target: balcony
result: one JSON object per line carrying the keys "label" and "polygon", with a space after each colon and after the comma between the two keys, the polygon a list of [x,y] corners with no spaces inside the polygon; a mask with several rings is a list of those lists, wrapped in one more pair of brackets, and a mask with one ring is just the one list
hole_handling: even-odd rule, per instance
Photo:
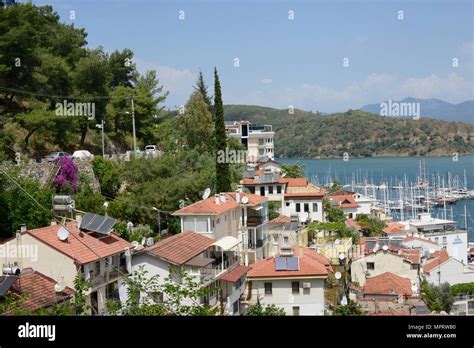
{"label": "balcony", "polygon": [[261,237],[263,238],[257,238],[257,240],[255,241],[251,239],[249,239],[247,245],[247,249],[256,249],[260,248],[264,246],[268,239],[268,237],[266,236]]}
{"label": "balcony", "polygon": [[210,279],[214,279],[219,275],[237,266],[240,262],[240,260],[238,256],[233,256],[224,260],[224,261],[213,264],[209,267],[201,268],[199,268],[199,273],[202,277]]}
{"label": "balcony", "polygon": [[247,219],[247,226],[250,227],[255,227],[260,225],[263,224],[264,220],[264,217],[259,215],[255,215],[253,216],[248,216]]}

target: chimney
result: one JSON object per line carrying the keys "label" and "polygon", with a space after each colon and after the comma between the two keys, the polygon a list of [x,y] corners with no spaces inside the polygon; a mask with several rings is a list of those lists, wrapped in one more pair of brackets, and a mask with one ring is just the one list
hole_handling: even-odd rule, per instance
{"label": "chimney", "polygon": [[215,203],[216,205],[220,205],[219,194],[215,194]]}
{"label": "chimney", "polygon": [[302,247],[298,247],[299,253],[299,257],[302,258],[304,257],[304,249]]}
{"label": "chimney", "polygon": [[220,193],[220,200],[223,204],[224,203],[226,202],[226,198],[225,193]]}
{"label": "chimney", "polygon": [[236,191],[236,193],[235,198],[237,203],[240,203],[240,190],[239,187]]}
{"label": "chimney", "polygon": [[23,233],[27,231],[27,226],[26,224],[22,224],[20,227],[20,233]]}
{"label": "chimney", "polygon": [[80,214],[76,214],[77,229],[78,227],[79,229],[82,221],[82,215]]}

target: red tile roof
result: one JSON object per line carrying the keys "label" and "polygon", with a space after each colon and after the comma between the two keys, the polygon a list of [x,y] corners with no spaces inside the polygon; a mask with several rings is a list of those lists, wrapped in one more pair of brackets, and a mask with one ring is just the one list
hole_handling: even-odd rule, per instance
{"label": "red tile roof", "polygon": [[21,310],[33,311],[50,306],[54,304],[63,302],[69,299],[74,294],[74,290],[68,287],[65,288],[62,293],[57,293],[55,290],[56,281],[36,271],[34,271],[30,267],[22,270],[21,276],[16,281],[9,293],[19,294],[25,294],[26,296],[25,300],[21,302]]}
{"label": "red tile roof", "polygon": [[[314,185],[315,184],[308,183],[306,179],[306,185],[302,185],[298,184],[303,182],[301,181],[297,181],[294,185],[289,185],[287,186],[284,194],[285,198],[302,197],[316,197],[323,198],[327,192],[325,190]],[[293,179],[288,179],[291,180]],[[296,179],[299,180],[301,179]]]}
{"label": "red tile roof", "polygon": [[65,225],[69,231],[69,238],[65,241],[59,240],[57,234],[61,226],[59,225],[54,225],[32,230],[28,230],[24,233],[28,234],[63,254],[69,257],[79,264],[85,264],[116,254],[123,252],[127,249],[132,248],[132,244],[123,239],[113,232],[106,236],[98,238],[87,233],[79,230],[75,221],[70,221]]}
{"label": "red tile roof", "polygon": [[371,277],[366,279],[366,283],[364,287],[364,295],[393,295],[395,294],[400,295],[405,295],[412,296],[411,283],[410,279],[399,276],[390,272],[386,272],[377,276]]}
{"label": "red tile roof", "polygon": [[284,224],[289,223],[291,219],[290,218],[289,216],[281,215],[278,216],[278,217],[274,219],[269,221],[269,224],[276,224],[276,225],[280,224]]}
{"label": "red tile roof", "polygon": [[243,276],[248,273],[248,272],[251,268],[248,266],[242,265],[240,265],[230,271],[219,277],[219,280],[230,282],[234,283],[235,282]]}
{"label": "red tile roof", "polygon": [[[215,196],[210,197],[204,200],[201,200],[174,212],[172,215],[202,215],[218,215],[222,213],[235,208],[243,203],[236,201],[236,193],[225,193],[226,202],[219,201],[219,204],[216,204],[216,200]],[[263,196],[252,194],[240,193],[240,199],[247,196],[248,200],[247,205],[253,206],[261,203],[267,200],[267,198]]]}
{"label": "red tile roof", "polygon": [[420,264],[421,262],[421,249],[417,248],[413,248],[415,249],[400,249],[400,255],[411,262],[413,264]]}
{"label": "red tile roof", "polygon": [[332,195],[328,197],[330,198],[330,200],[334,202],[339,206],[342,208],[355,208],[359,206],[355,200],[354,199],[352,195]]}
{"label": "red tile roof", "polygon": [[350,218],[349,217],[346,221],[346,224],[350,226],[355,228],[358,231],[362,230],[361,229],[361,227],[357,221]]}
{"label": "red tile roof", "polygon": [[448,251],[443,250],[441,251],[437,251],[433,253],[429,256],[429,261],[426,262],[423,266],[423,271],[427,273],[431,272],[431,271],[449,260],[450,258],[447,252]]}
{"label": "red tile roof", "polygon": [[144,252],[159,257],[177,265],[181,265],[205,251],[209,246],[215,242],[215,240],[192,231],[185,231],[159,241],[154,245],[145,249]]}
{"label": "red tile roof", "polygon": [[388,235],[395,234],[406,234],[407,232],[404,225],[398,222],[390,222],[386,223],[387,226],[383,229],[384,233]]}
{"label": "red tile roof", "polygon": [[[275,257],[271,257],[266,259],[260,260],[251,265],[251,270],[247,273],[247,278],[269,278],[292,277],[306,277],[310,276],[319,277],[327,277],[329,267],[331,267],[329,261],[320,255],[315,251],[311,249],[302,247],[294,247],[294,256],[299,258],[299,270],[291,271],[286,270],[276,271],[275,268]],[[303,252],[299,253],[301,249]],[[323,258],[325,263],[323,263]]]}
{"label": "red tile roof", "polygon": [[399,311],[400,310],[389,309],[391,310],[381,311],[374,313],[375,312],[368,313],[368,315],[373,316],[407,316],[411,315],[407,312]]}
{"label": "red tile roof", "polygon": [[288,180],[287,186],[290,187],[304,187],[308,185],[308,179],[306,178],[290,178],[286,179]]}

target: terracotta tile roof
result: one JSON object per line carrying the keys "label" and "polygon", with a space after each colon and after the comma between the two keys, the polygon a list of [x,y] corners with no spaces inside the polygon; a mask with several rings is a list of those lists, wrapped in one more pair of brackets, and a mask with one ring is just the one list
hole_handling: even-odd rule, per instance
{"label": "terracotta tile roof", "polygon": [[387,226],[383,229],[384,233],[388,235],[393,234],[401,234],[405,233],[406,234],[407,232],[404,225],[398,222],[390,222],[386,223]]}
{"label": "terracotta tile roof", "polygon": [[26,299],[21,304],[21,310],[33,311],[50,306],[54,304],[63,302],[69,299],[74,294],[74,290],[68,287],[65,288],[62,293],[57,293],[55,290],[56,281],[36,271],[34,271],[30,268],[26,268],[18,278],[9,293],[19,294],[26,294]]}
{"label": "terracotta tile roof", "polygon": [[[254,185],[259,184],[261,183],[253,178],[245,178],[240,181],[240,184],[245,185]],[[290,179],[286,179],[280,176],[277,182],[275,183],[282,184],[288,184],[288,180]],[[266,183],[264,184],[268,184],[270,183]]]}
{"label": "terracotta tile roof", "polygon": [[30,235],[63,254],[69,257],[79,264],[85,264],[116,254],[123,252],[127,249],[132,248],[131,243],[123,239],[113,232],[104,237],[98,238],[79,230],[75,221],[69,221],[66,226],[70,233],[69,237],[65,242],[58,239],[57,234],[61,226],[59,225],[54,225],[32,230],[27,230],[25,233]]}
{"label": "terracotta tile roof", "polygon": [[361,227],[358,222],[350,218],[349,217],[346,221],[346,224],[350,226],[355,228],[358,231],[362,230],[361,229]]}
{"label": "terracotta tile roof", "polygon": [[243,276],[248,273],[248,272],[251,268],[248,266],[242,265],[240,265],[228,272],[218,278],[220,280],[234,283],[235,282]]}
{"label": "terracotta tile roof", "polygon": [[371,277],[366,279],[366,283],[364,287],[364,295],[393,295],[395,294],[400,295],[405,295],[412,296],[411,283],[410,279],[399,276],[390,272],[386,272],[377,276]]}
{"label": "terracotta tile roof", "polygon": [[209,246],[215,242],[215,240],[192,231],[185,231],[159,241],[154,245],[145,249],[144,251],[149,254],[156,256],[178,265],[184,264],[186,262],[205,251]]}
{"label": "terracotta tile roof", "polygon": [[412,241],[418,241],[428,243],[434,245],[439,246],[439,244],[435,242],[428,239],[419,238],[419,237],[408,236],[403,239],[403,243],[406,243]]}
{"label": "terracotta tile roof", "polygon": [[391,309],[392,310],[380,311],[376,313],[372,312],[368,313],[368,315],[373,316],[407,316],[411,315],[409,313],[397,310]]}
{"label": "terracotta tile roof", "polygon": [[[266,259],[260,260],[251,265],[251,269],[246,276],[249,278],[268,278],[291,277],[306,277],[310,276],[319,277],[326,277],[328,274],[327,266],[320,261],[325,258],[321,256],[315,251],[308,248],[298,247],[294,247],[294,256],[299,258],[299,270],[291,271],[286,270],[276,271],[275,268],[275,257],[271,257]],[[303,249],[303,256],[299,256],[299,248]],[[326,262],[330,265],[328,260],[326,258]]]}
{"label": "terracotta tile roof", "polygon": [[287,187],[306,187],[308,184],[308,179],[306,178],[287,178],[288,184],[287,182]]}
{"label": "terracotta tile roof", "polygon": [[[294,197],[318,197],[322,198],[326,194],[325,190],[314,185],[315,184],[308,183],[306,179],[306,185],[298,185],[299,181],[294,185],[290,186],[290,184],[287,185],[284,196],[285,198]],[[293,180],[292,178],[288,180]],[[296,179],[299,180],[301,179]]]}
{"label": "terracotta tile roof", "polygon": [[400,255],[411,262],[413,264],[420,264],[421,262],[421,249],[417,248],[413,248],[415,249],[400,249]]}
{"label": "terracotta tile roof", "polygon": [[278,217],[274,219],[269,221],[269,224],[276,224],[274,225],[281,224],[285,224],[290,222],[291,220],[289,216],[281,215],[278,216]]}
{"label": "terracotta tile roof", "polygon": [[433,253],[429,256],[429,261],[426,262],[423,266],[423,271],[427,273],[431,272],[431,271],[449,260],[450,258],[447,252],[448,251],[443,250],[441,251],[437,251]]}
{"label": "terracotta tile roof", "polygon": [[[235,208],[243,203],[236,201],[236,193],[225,193],[226,202],[219,201],[219,204],[216,204],[216,200],[215,196],[210,197],[204,200],[201,200],[174,212],[172,215],[202,215],[218,215],[222,213]],[[263,196],[252,194],[240,193],[240,197],[247,197],[249,201],[248,201],[247,205],[253,206],[261,203],[267,200],[267,198]]]}
{"label": "terracotta tile roof", "polygon": [[352,195],[332,195],[328,197],[330,198],[330,200],[336,203],[339,207],[344,208],[355,208],[359,206],[355,200],[354,199]]}

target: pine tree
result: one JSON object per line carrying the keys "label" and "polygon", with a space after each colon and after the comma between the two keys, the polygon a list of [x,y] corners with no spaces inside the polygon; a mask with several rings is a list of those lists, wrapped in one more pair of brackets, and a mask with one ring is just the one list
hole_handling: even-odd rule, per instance
{"label": "pine tree", "polygon": [[231,189],[231,183],[229,163],[219,163],[222,161],[218,161],[220,150],[225,152],[227,144],[226,133],[224,119],[224,114],[221,90],[217,69],[215,67],[214,73],[215,77],[214,94],[214,113],[215,131],[216,157],[216,192],[229,192]]}
{"label": "pine tree", "polygon": [[195,90],[199,91],[204,99],[204,100],[208,106],[209,111],[213,112],[212,111],[212,103],[211,98],[208,94],[208,88],[205,83],[203,77],[202,71],[200,71],[199,74],[198,78],[196,83]]}

